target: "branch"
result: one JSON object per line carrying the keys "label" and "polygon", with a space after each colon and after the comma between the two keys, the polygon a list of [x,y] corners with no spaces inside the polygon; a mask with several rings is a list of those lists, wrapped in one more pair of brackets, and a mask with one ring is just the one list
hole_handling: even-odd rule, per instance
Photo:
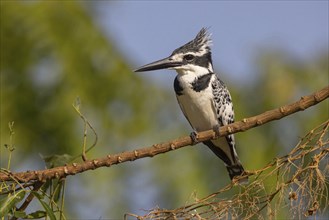
{"label": "branch", "polygon": [[[218,191],[200,199],[195,194],[191,197],[192,201],[187,201],[183,206],[173,209],[167,209],[156,207],[149,210],[145,210],[146,214],[142,216],[130,213],[125,214],[124,219],[128,220],[128,217],[134,217],[139,220],[187,219],[270,219],[304,219],[310,216],[314,216],[313,218],[325,216],[329,198],[328,179],[326,178],[329,174],[328,158],[329,154],[329,141],[328,137],[329,125],[329,119],[310,131],[299,142],[287,155],[273,159],[269,164],[262,168],[253,171],[253,174],[248,173],[249,176],[256,175],[251,183],[247,185],[239,186],[233,181]],[[226,193],[231,192],[234,187],[234,193],[230,196]]]}
{"label": "branch", "polygon": [[[48,169],[15,173],[7,171],[1,170],[0,175],[0,181],[17,181],[21,182],[38,181],[44,182],[47,180],[57,178],[64,178],[67,176],[72,175],[101,167],[107,167],[129,161],[132,161],[146,157],[152,157],[156,155],[178,149],[193,144],[193,141],[190,136],[183,137],[159,144],[154,144],[153,146],[111,155],[101,158],[86,161],[79,163],[73,163],[69,165]],[[329,96],[329,86],[328,86],[310,95],[301,97],[298,101],[263,113],[249,118],[245,118],[242,120],[219,128],[219,132],[220,136],[216,136],[216,132],[214,130],[210,130],[198,133],[197,137],[197,141],[200,142],[239,132],[245,131],[251,128],[259,126],[274,120],[280,119],[296,112],[304,110],[328,98]]]}

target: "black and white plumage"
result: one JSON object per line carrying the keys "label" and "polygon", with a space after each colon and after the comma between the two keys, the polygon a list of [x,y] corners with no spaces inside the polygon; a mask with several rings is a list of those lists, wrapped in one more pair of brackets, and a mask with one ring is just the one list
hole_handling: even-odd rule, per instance
{"label": "black and white plumage", "polygon": [[[172,54],[166,58],[143,66],[136,70],[136,72],[156,70],[159,69],[174,69],[178,73],[174,81],[174,87],[177,99],[181,109],[187,119],[195,132],[218,128],[218,126],[226,125],[234,122],[234,116],[233,105],[230,93],[225,85],[216,75],[213,70],[211,52],[210,46],[211,42],[210,36],[206,29],[202,28],[195,38],[186,44],[174,50]],[[223,161],[229,173],[231,180],[236,176],[240,176],[244,171],[244,169],[240,162],[235,149],[235,145],[234,134],[214,140],[202,142],[206,145]],[[247,181],[244,178],[243,182]]]}

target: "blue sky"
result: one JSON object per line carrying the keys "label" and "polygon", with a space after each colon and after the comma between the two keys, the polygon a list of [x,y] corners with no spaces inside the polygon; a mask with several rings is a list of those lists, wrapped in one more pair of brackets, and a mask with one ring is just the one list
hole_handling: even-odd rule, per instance
{"label": "blue sky", "polygon": [[[328,1],[174,1],[105,1],[99,3],[98,20],[107,33],[115,42],[116,46],[125,57],[131,61],[134,68],[169,55],[174,49],[194,38],[198,31],[203,27],[210,27],[213,40],[213,59],[216,72],[225,73],[224,80],[228,78],[232,81],[247,82],[255,77],[256,68],[255,60],[260,51],[266,49],[282,49],[292,56],[301,59],[308,59],[320,51],[328,51]],[[161,84],[171,86],[175,74],[164,70],[150,73],[141,73]]]}

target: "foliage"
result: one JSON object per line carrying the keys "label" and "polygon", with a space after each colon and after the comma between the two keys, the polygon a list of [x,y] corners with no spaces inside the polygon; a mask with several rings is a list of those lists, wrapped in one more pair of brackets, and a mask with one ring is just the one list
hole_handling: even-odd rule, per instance
{"label": "foliage", "polygon": [[[71,105],[78,95],[83,102],[85,111],[90,112],[89,116],[98,128],[104,128],[108,130],[107,136],[109,140],[124,137],[131,138],[153,127],[149,115],[154,114],[159,103],[152,97],[160,92],[132,72],[129,67],[119,55],[116,49],[94,23],[84,5],[76,2],[33,2],[29,3],[15,1],[13,2],[1,2],[1,76],[2,90],[1,97],[4,104],[1,109],[2,123],[9,120],[16,122],[16,131],[21,137],[16,143],[22,151],[41,149],[43,154],[60,153],[76,153],[76,146],[81,140],[76,130],[81,127]],[[8,130],[6,126],[1,126],[1,140],[8,136]],[[147,106],[152,100],[153,106]]]}

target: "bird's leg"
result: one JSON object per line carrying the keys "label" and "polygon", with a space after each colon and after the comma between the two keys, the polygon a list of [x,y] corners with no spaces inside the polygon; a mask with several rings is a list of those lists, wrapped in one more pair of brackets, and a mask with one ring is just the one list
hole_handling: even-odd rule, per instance
{"label": "bird's leg", "polygon": [[190,136],[192,140],[192,145],[194,145],[198,143],[199,143],[198,138],[198,134],[196,130],[192,130],[194,131],[190,133]]}
{"label": "bird's leg", "polygon": [[218,124],[214,126],[213,125],[213,130],[215,133],[216,138],[220,137],[220,133],[219,130],[221,126],[222,125]]}

